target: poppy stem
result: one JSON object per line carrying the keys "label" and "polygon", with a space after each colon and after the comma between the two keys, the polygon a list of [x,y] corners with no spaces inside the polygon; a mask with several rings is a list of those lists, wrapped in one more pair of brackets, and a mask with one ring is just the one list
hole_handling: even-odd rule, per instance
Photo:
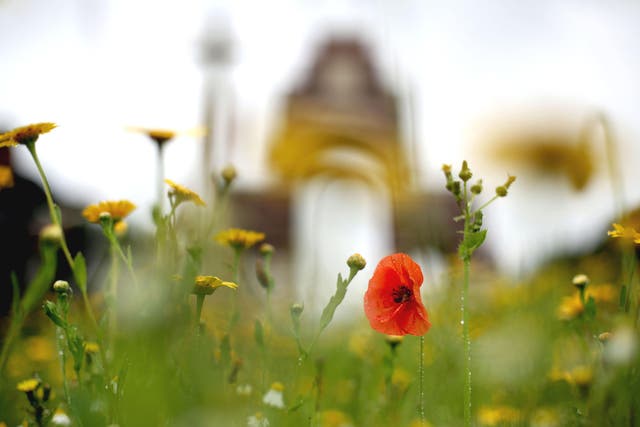
{"label": "poppy stem", "polygon": [[420,336],[419,355],[419,395],[420,421],[422,427],[427,426],[426,421],[424,403],[425,399],[424,398],[424,335]]}

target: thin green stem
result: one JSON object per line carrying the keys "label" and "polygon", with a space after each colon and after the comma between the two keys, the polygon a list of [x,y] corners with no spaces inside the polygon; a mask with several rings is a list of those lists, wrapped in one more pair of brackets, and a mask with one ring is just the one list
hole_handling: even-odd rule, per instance
{"label": "thin green stem", "polygon": [[[35,146],[35,142],[33,142],[26,145],[35,163],[39,173],[43,186],[47,202],[52,223],[58,226],[62,229],[61,219],[56,212],[55,204],[53,200],[50,187],[44,171],[37,155]],[[71,269],[74,270],[74,262],[67,245],[64,233],[61,233],[62,236],[60,244],[66,259]]]}
{"label": "thin green stem", "polygon": [[115,337],[117,333],[117,320],[118,288],[118,278],[119,272],[117,243],[112,241],[110,246],[111,265],[109,275],[110,275],[109,292],[110,296],[109,309],[110,313],[109,318],[109,336],[111,349],[113,349],[115,342]]}
{"label": "thin green stem", "polygon": [[[464,239],[465,245],[463,257],[463,287],[461,295],[461,322],[463,327],[465,380],[464,383],[464,422],[465,427],[471,427],[471,345],[468,316],[467,306],[470,275],[470,267],[471,257],[469,249],[466,245],[471,229],[471,216],[470,207],[467,202],[467,184],[465,181],[464,186],[464,217],[465,221],[464,226]],[[486,206],[497,198],[495,196],[482,207]]]}
{"label": "thin green stem", "polygon": [[202,310],[205,296],[203,295],[198,295],[200,294],[196,295],[196,329],[199,336],[200,333],[200,323]]}
{"label": "thin green stem", "polygon": [[421,426],[424,427],[426,426],[426,420],[424,402],[425,402],[424,393],[424,335],[420,336],[419,347],[419,398],[420,418]]}

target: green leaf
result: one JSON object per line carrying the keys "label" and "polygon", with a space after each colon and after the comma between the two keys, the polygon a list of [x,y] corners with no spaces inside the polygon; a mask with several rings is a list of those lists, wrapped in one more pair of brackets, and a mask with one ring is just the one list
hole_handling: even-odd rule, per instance
{"label": "green leaf", "polygon": [[344,280],[339,272],[336,287],[336,291],[327,304],[323,310],[321,315],[320,322],[320,331],[324,330],[332,320],[334,316],[336,310],[343,300],[346,294],[348,282]]}
{"label": "green leaf", "polygon": [[87,292],[87,278],[86,263],[84,257],[81,252],[78,252],[74,260],[74,264],[73,273],[78,285],[80,289],[83,294]]}
{"label": "green leaf", "polygon": [[464,259],[471,256],[476,249],[480,247],[483,243],[486,237],[487,229],[485,229],[475,232],[468,232],[459,247],[459,253],[460,257]]}
{"label": "green leaf", "polygon": [[264,349],[264,331],[261,322],[257,319],[255,320],[254,337],[256,342],[261,349]]}
{"label": "green leaf", "polygon": [[20,299],[20,289],[18,280],[15,271],[11,271],[11,283],[13,292],[12,299],[12,304],[11,304],[13,315],[19,315]]}
{"label": "green leaf", "polygon": [[619,305],[620,308],[624,308],[626,300],[626,297],[627,289],[626,285],[623,285],[620,292]]}
{"label": "green leaf", "polygon": [[46,300],[43,305],[44,312],[51,320],[55,324],[63,329],[67,327],[67,323],[62,317],[59,312],[56,304],[51,301]]}
{"label": "green leaf", "polygon": [[594,298],[590,295],[587,301],[586,300],[585,308],[585,312],[586,316],[590,319],[594,319],[596,315],[596,304]]}

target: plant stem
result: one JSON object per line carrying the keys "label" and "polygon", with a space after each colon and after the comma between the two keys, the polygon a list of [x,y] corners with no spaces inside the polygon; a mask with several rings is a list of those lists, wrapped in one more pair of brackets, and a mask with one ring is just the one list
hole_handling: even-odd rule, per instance
{"label": "plant stem", "polygon": [[421,427],[426,427],[426,421],[424,403],[424,340],[424,336],[420,336],[419,353],[419,399],[420,417]]}
{"label": "plant stem", "polygon": [[196,295],[196,328],[198,336],[200,333],[200,324],[201,314],[203,306],[205,296],[203,295]]}
{"label": "plant stem", "polygon": [[[56,213],[55,204],[52,198],[51,190],[44,171],[37,155],[35,146],[35,141],[26,145],[36,165],[42,182],[47,202],[52,223],[58,226],[62,229],[61,218]],[[71,269],[74,270],[74,262],[67,245],[63,231],[60,244],[66,259]]]}
{"label": "plant stem", "polygon": [[[464,228],[464,235],[465,247],[463,255],[463,287],[461,295],[461,323],[463,328],[465,380],[464,383],[464,423],[465,427],[471,427],[471,345],[467,307],[469,285],[471,256],[469,252],[469,248],[465,246],[470,233],[471,219],[470,207],[467,201],[467,184],[465,181],[464,186],[464,215],[465,219]],[[489,201],[484,206],[496,199],[495,197]]]}

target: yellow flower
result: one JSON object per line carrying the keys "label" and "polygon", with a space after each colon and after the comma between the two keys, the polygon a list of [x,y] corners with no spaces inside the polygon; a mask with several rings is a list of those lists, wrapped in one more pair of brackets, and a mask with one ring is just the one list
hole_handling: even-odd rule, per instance
{"label": "yellow flower", "polygon": [[56,359],[56,351],[55,347],[51,342],[51,341],[41,336],[33,336],[25,339],[24,344],[25,346],[24,351],[28,359],[34,362],[45,362]]}
{"label": "yellow flower", "polygon": [[264,233],[248,230],[234,228],[230,228],[217,234],[215,238],[219,243],[230,246],[235,249],[246,249],[265,239],[265,235]]}
{"label": "yellow flower", "polygon": [[391,382],[394,387],[402,391],[406,390],[411,383],[411,375],[405,370],[401,368],[396,368],[393,372],[391,378]]}
{"label": "yellow flower", "polygon": [[125,235],[128,229],[128,224],[124,221],[119,221],[114,224],[114,230],[117,236],[121,237]]}
{"label": "yellow flower", "polygon": [[584,310],[584,306],[580,297],[579,293],[576,293],[571,296],[563,298],[562,302],[558,308],[557,313],[557,317],[561,320],[571,320],[582,314]]}
{"label": "yellow flower", "polygon": [[213,276],[206,276],[200,275],[195,278],[195,284],[192,293],[198,295],[209,295],[213,293],[217,288],[222,287],[227,287],[231,289],[237,289],[238,285],[232,282],[224,281],[217,277]]}
{"label": "yellow flower", "polygon": [[331,409],[329,410],[325,410],[319,413],[319,427],[353,427],[353,424],[351,420],[348,415],[343,412],[338,410]]}
{"label": "yellow flower", "polygon": [[49,132],[57,126],[53,123],[38,123],[16,128],[9,132],[0,135],[0,147],[16,146],[19,144],[28,144],[36,142],[40,134]]}
{"label": "yellow flower", "polygon": [[83,343],[84,352],[90,354],[94,354],[99,352],[99,346],[98,344],[94,342],[87,341]]}
{"label": "yellow flower", "polygon": [[206,206],[205,202],[201,198],[198,194],[191,190],[168,179],[164,179],[165,183],[171,187],[170,194],[176,198],[176,206],[183,201],[191,201],[197,205],[202,206]]}
{"label": "yellow flower", "polygon": [[161,147],[167,142],[181,134],[189,134],[195,136],[201,136],[206,134],[204,128],[197,128],[184,132],[180,132],[172,130],[166,129],[153,128],[133,127],[129,127],[128,130],[135,132],[146,134],[148,137],[154,141]]}
{"label": "yellow flower", "polygon": [[610,284],[601,284],[588,287],[586,291],[586,298],[593,297],[596,303],[613,303],[617,302],[619,295],[619,290]]}
{"label": "yellow flower", "polygon": [[10,188],[14,186],[14,178],[12,168],[8,166],[4,166],[0,165],[0,189],[6,188]]}
{"label": "yellow flower", "polygon": [[633,240],[633,243],[640,244],[640,234],[634,228],[630,227],[625,227],[617,223],[613,223],[612,225],[614,229],[607,232],[608,236],[615,238],[619,238],[627,240]]}
{"label": "yellow flower", "polygon": [[593,372],[591,368],[587,366],[581,365],[574,368],[569,372],[567,372],[565,378],[568,383],[573,384],[579,387],[585,387],[589,386],[592,382],[593,378]]}
{"label": "yellow flower", "polygon": [[24,380],[18,383],[17,386],[17,390],[23,392],[33,392],[40,384],[40,380],[36,378],[29,378],[31,379]]}
{"label": "yellow flower", "polygon": [[87,206],[83,211],[82,214],[89,222],[96,223],[100,223],[100,214],[104,212],[109,213],[115,223],[119,222],[131,213],[136,207],[133,203],[127,200],[121,200],[117,201],[103,201],[96,204]]}
{"label": "yellow flower", "polygon": [[521,419],[520,411],[512,407],[503,405],[490,407],[485,406],[481,407],[478,413],[478,418],[481,426],[493,426],[516,422]]}

